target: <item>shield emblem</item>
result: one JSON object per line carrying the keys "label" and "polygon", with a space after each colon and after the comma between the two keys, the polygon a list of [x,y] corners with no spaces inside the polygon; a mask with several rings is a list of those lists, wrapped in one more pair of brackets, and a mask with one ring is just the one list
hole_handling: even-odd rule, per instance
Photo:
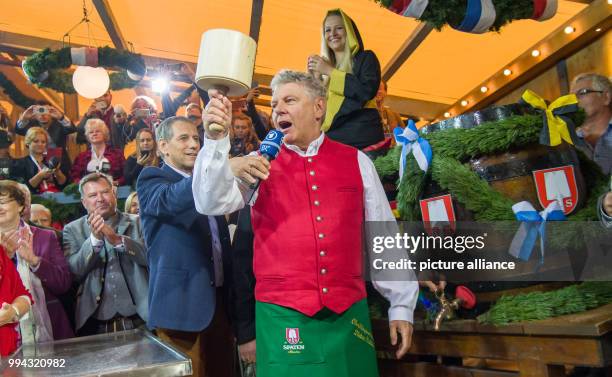
{"label": "shield emblem", "polygon": [[427,231],[430,234],[437,233],[445,233],[448,231],[454,231],[456,227],[456,221],[451,194],[447,194],[441,196],[420,200],[420,205],[423,222]]}
{"label": "shield emblem", "polygon": [[533,173],[538,199],[541,206],[545,209],[552,201],[557,201],[563,210],[564,214],[568,215],[576,208],[579,198],[574,169],[573,165],[568,165],[549,169],[535,170]]}
{"label": "shield emblem", "polygon": [[299,332],[299,328],[286,328],[286,339],[288,343],[293,345],[299,343],[300,339]]}

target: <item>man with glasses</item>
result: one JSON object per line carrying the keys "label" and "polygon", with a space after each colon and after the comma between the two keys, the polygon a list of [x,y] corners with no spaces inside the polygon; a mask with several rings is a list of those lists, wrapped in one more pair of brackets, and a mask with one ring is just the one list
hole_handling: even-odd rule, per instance
{"label": "man with glasses", "polygon": [[[581,127],[576,130],[581,141],[575,146],[582,151],[598,165],[606,175],[610,176],[612,169],[612,84],[606,76],[591,73],[583,73],[575,77],[572,83],[571,91],[577,96],[580,106],[585,112],[586,117]],[[612,228],[612,191],[599,198],[598,211],[602,224],[607,228]]]}
{"label": "man with glasses", "polygon": [[575,77],[572,84],[572,93],[576,94],[579,102],[579,106],[584,109],[586,117],[582,125],[576,132],[582,141],[576,146],[587,154],[587,155],[600,166],[604,174],[609,175],[612,169],[612,85],[609,79],[604,76],[592,73],[585,73]]}

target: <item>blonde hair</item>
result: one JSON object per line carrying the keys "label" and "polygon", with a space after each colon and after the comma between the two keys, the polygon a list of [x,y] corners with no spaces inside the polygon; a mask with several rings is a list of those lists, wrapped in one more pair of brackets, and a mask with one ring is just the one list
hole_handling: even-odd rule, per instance
{"label": "blonde hair", "polygon": [[94,118],[92,118],[87,121],[85,125],[85,131],[86,135],[88,133],[91,126],[93,126],[97,125],[102,127],[102,132],[104,136],[104,141],[107,142],[110,138],[110,132],[105,122],[100,119]]}
{"label": "blonde hair", "polygon": [[[348,41],[348,32],[346,23],[344,18],[342,14],[339,10],[333,10],[329,11],[323,21],[322,40],[321,52],[323,57],[325,58],[337,69],[347,73],[353,73],[352,66],[352,56],[350,47]],[[344,46],[344,52],[343,57],[341,61],[336,60],[335,52],[328,47],[325,35],[325,22],[330,16],[335,16],[340,17],[345,28],[346,34],[347,34]]]}
{"label": "blonde hair", "polygon": [[132,205],[132,203],[134,200],[138,195],[136,191],[132,192],[131,192],[126,199],[124,208],[124,212],[130,214],[130,210]]}
{"label": "blonde hair", "polygon": [[141,100],[146,102],[147,103],[149,108],[152,112],[156,112],[157,111],[157,107],[154,100],[148,96],[142,95],[134,98],[132,102],[130,108],[133,113],[136,108],[136,103]]}
{"label": "blonde hair", "polygon": [[34,140],[38,135],[44,135],[48,144],[50,136],[49,135],[47,131],[41,127],[32,127],[28,129],[28,130],[25,137],[25,143],[26,147],[30,147],[29,146]]}

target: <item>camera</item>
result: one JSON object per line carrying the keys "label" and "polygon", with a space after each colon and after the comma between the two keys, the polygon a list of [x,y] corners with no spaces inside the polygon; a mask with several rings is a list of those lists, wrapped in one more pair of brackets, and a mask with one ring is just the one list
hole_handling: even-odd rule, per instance
{"label": "camera", "polygon": [[0,179],[9,179],[11,175],[11,168],[12,162],[10,158],[0,158]]}
{"label": "camera", "polygon": [[140,108],[134,110],[134,116],[137,118],[145,118],[150,116],[150,109],[146,108]]}
{"label": "camera", "polygon": [[109,162],[103,162],[99,169],[99,172],[102,173],[106,174],[110,172],[111,168],[111,166]]}
{"label": "camera", "polygon": [[96,101],[94,104],[95,108],[100,111],[103,111],[107,109],[108,105],[103,101]]}
{"label": "camera", "polygon": [[34,106],[33,111],[34,113],[38,115],[47,114],[49,113],[49,110],[47,106],[44,106],[40,105],[38,106]]}

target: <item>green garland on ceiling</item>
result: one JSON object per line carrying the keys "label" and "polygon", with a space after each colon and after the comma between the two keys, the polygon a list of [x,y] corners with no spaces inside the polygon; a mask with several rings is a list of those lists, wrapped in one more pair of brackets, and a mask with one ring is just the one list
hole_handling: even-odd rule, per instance
{"label": "green garland on ceiling", "polygon": [[27,108],[35,103],[35,100],[25,95],[0,71],[0,86],[8,97],[18,106],[23,108]]}
{"label": "green garland on ceiling", "polygon": [[[72,83],[72,73],[66,71],[72,64],[70,47],[65,47],[58,50],[53,51],[47,48],[28,57],[23,63],[23,69],[30,81],[40,87],[46,87],[62,93],[76,93]],[[128,88],[132,88],[137,85],[139,81],[132,80],[128,75],[128,70],[138,75],[143,76],[146,70],[144,60],[140,54],[136,54],[125,50],[119,50],[106,46],[98,49],[98,60],[99,66],[111,69],[118,69],[118,72],[114,72],[109,74],[111,90],[119,90]]]}
{"label": "green garland on ceiling", "polygon": [[[426,22],[438,30],[442,29],[446,25],[460,25],[466,12],[467,4],[467,0],[429,0],[428,4],[419,21]],[[492,0],[496,11],[496,19],[490,29],[492,31],[499,31],[503,26],[516,20],[527,19],[531,18],[534,9],[533,0]],[[394,0],[374,0],[387,9],[393,4]]]}

